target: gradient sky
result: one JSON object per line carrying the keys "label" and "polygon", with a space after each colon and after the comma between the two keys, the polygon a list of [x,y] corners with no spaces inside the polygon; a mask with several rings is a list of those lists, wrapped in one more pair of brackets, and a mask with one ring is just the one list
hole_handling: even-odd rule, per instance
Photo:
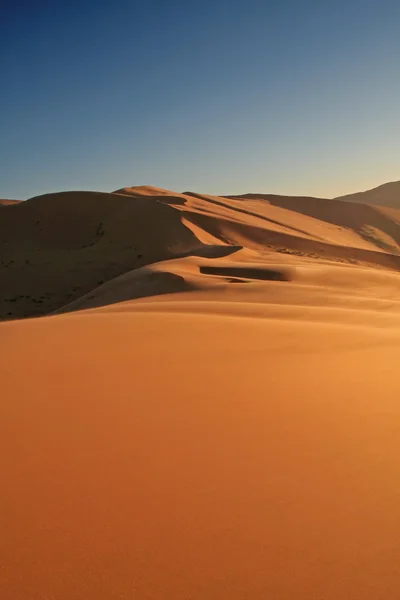
{"label": "gradient sky", "polygon": [[82,1],[0,0],[0,197],[24,199],[45,192],[76,189],[111,191],[124,186],[149,184],[178,191],[191,190],[214,194],[254,192],[332,196],[366,189],[400,177],[400,0],[148,0]]}

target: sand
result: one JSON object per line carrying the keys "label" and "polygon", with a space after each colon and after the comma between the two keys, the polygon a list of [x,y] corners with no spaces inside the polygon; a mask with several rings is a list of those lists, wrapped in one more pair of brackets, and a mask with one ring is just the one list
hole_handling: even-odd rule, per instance
{"label": "sand", "polygon": [[0,199],[0,206],[11,205],[17,204],[22,201],[16,200],[4,199]]}
{"label": "sand", "polygon": [[339,197],[339,199],[355,203],[360,203],[376,205],[386,207],[390,207],[396,209],[400,209],[400,181],[393,181],[365,191],[349,194]]}
{"label": "sand", "polygon": [[[25,296],[36,297],[46,284],[53,300],[40,306],[42,318],[17,319],[11,314],[0,326],[0,359],[3,366],[0,411],[0,596],[8,600],[185,599],[384,600],[397,598],[400,578],[399,496],[400,492],[400,383],[397,375],[400,340],[400,230],[393,210],[324,200],[260,196],[223,198],[155,189],[147,186],[105,194],[83,192],[51,195],[1,209],[0,224],[9,262],[7,286],[25,285],[23,302],[15,301],[15,313],[34,310]],[[79,286],[76,296],[69,301],[65,289]],[[18,224],[13,238],[6,236],[10,224]],[[100,221],[104,234],[95,236]]]}

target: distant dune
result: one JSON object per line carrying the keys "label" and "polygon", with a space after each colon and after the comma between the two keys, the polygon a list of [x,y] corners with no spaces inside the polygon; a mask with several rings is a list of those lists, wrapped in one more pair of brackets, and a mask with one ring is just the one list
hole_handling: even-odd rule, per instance
{"label": "distant dune", "polygon": [[0,206],[12,205],[20,203],[22,201],[16,200],[4,199],[0,199]]}
{"label": "distant dune", "polygon": [[[307,257],[399,269],[400,260],[400,212],[388,212],[383,209],[335,200],[250,194],[238,197],[217,197],[191,193],[184,194],[145,186],[121,189],[114,193],[84,192],[67,192],[40,196],[12,206],[3,206],[0,221],[0,275],[3,283],[0,293],[0,318],[17,318],[42,315],[74,306],[87,307],[113,302],[110,287],[116,289],[112,279],[119,277],[117,301],[168,292],[183,285],[208,285],[219,280],[215,277],[190,278],[179,279],[170,273],[164,261],[197,255],[207,248],[210,261],[215,253],[211,248],[225,246],[241,247],[257,253],[283,253]],[[170,275],[163,274],[164,265]],[[104,298],[106,283],[108,292]]]}
{"label": "distant dune", "polygon": [[400,381],[398,375],[400,343],[400,209],[367,203],[257,194],[222,197],[143,186],[121,189],[113,193],[71,192],[49,194],[0,208],[0,363],[2,367],[0,409],[0,597],[9,600],[73,599],[254,600],[390,600],[398,598],[400,541],[399,532]]}
{"label": "distant dune", "polygon": [[396,181],[394,182],[389,182],[372,189],[366,191],[342,196],[337,198],[338,199],[351,202],[362,203],[388,207],[398,209],[400,209],[400,181]]}

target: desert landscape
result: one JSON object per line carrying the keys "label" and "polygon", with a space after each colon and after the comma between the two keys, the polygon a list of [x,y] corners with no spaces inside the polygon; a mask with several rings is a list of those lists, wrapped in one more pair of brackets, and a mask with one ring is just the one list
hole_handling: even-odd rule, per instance
{"label": "desert landscape", "polygon": [[83,191],[48,194],[21,201],[0,201],[0,344],[2,371],[0,434],[1,478],[0,519],[0,596],[6,600],[120,600],[124,599],[227,600],[386,600],[398,598],[400,582],[400,381],[398,377],[400,344],[400,181],[364,193],[333,199],[256,194],[215,196],[143,186],[122,188],[112,193]]}

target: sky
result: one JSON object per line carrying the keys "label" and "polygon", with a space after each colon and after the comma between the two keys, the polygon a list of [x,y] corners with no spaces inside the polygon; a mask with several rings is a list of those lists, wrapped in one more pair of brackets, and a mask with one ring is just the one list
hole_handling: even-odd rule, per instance
{"label": "sky", "polygon": [[0,198],[24,199],[47,192],[84,189],[112,191],[125,186],[150,185],[180,191],[196,191],[212,194],[236,194],[251,192],[308,195],[327,197],[364,190],[400,177],[400,0],[113,0],[46,0],[0,0]]}

